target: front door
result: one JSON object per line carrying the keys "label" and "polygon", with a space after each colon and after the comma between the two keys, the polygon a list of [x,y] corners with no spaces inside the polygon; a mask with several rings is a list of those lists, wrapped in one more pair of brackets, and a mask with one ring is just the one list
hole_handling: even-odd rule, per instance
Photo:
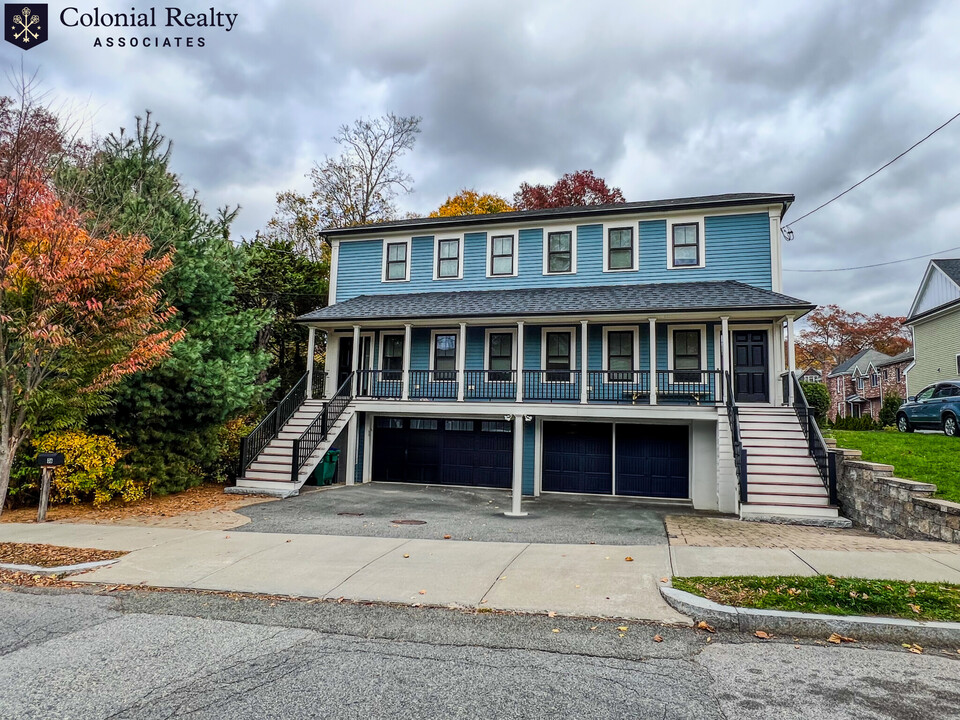
{"label": "front door", "polygon": [[[337,390],[341,387],[352,371],[353,363],[353,336],[345,336],[340,339],[337,369]],[[372,335],[361,335],[360,340],[361,350],[360,361],[358,365],[359,371],[372,369],[372,351],[373,339]],[[370,380],[368,376],[361,374],[358,380],[358,393],[363,394]]]}
{"label": "front door", "polygon": [[733,331],[734,379],[734,393],[736,402],[769,402],[768,345],[766,331],[760,330]]}

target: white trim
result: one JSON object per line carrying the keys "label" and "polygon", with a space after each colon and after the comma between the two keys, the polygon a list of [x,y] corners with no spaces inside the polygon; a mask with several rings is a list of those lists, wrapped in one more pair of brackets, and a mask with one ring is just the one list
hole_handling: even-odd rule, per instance
{"label": "white trim", "polygon": [[[394,238],[382,240],[382,254],[381,277],[381,282],[386,283],[392,283],[409,282],[411,274],[412,256],[412,237]],[[404,244],[406,247],[406,253],[405,276],[403,279],[395,279],[391,280],[387,279],[387,265],[388,245]]]}
{"label": "white trim", "polygon": [[[544,276],[567,275],[577,274],[577,226],[570,226],[568,227],[544,227],[542,230],[542,273]],[[549,234],[568,232],[571,236],[571,268],[569,271],[557,272],[551,272],[548,270]]]}
{"label": "white trim", "polygon": [[[640,243],[639,242],[639,222],[634,222],[630,223],[625,218],[623,222],[606,222],[602,223],[603,233],[602,241],[603,253],[603,273],[637,272],[639,268]],[[628,268],[623,268],[611,269],[609,263],[609,231],[614,229],[631,229],[633,233],[633,247],[632,266]]]}
{"label": "white trim", "polygon": [[364,432],[363,459],[361,477],[361,483],[368,483],[372,481],[373,434],[373,420],[371,414],[365,416]]}
{"label": "white trim", "polygon": [[[377,370],[384,370],[383,363],[385,343],[384,341],[386,337],[393,336],[398,336],[404,339],[405,337],[405,331],[381,331],[379,337],[377,360]],[[404,343],[401,358],[403,358],[407,352],[406,343]],[[403,367],[403,360],[402,362],[402,368],[396,372],[401,372]]]}
{"label": "white trim", "polygon": [[336,292],[338,276],[339,254],[339,240],[333,240],[330,244],[331,248],[330,255],[330,273],[329,277],[327,305],[332,305],[336,303]]}
{"label": "white trim", "polygon": [[[542,374],[539,382],[546,383],[569,383],[574,382],[578,364],[577,353],[577,343],[576,338],[578,328],[567,326],[558,326],[554,327],[540,327],[540,343],[541,347],[540,370]],[[568,334],[570,338],[569,354],[570,364],[568,371],[558,370],[553,372],[568,372],[568,379],[555,381],[547,380],[547,344],[546,339],[547,333],[559,333]]]}
{"label": "white trim", "polygon": [[631,372],[635,372],[641,370],[640,365],[640,339],[639,326],[633,325],[624,325],[620,326],[605,326],[602,328],[601,361],[601,369],[606,372],[610,372],[608,346],[608,332],[623,332],[628,331],[633,333],[633,368]]}
{"label": "white trim", "polygon": [[[486,231],[485,275],[485,277],[493,279],[501,278],[518,277],[519,253],[519,229],[515,228],[504,228],[498,231]],[[513,236],[512,248],[513,258],[513,272],[509,274],[492,274],[492,242],[494,237],[504,237],[507,236]]]}
{"label": "white trim", "polygon": [[[511,356],[512,354],[511,370],[517,370],[517,327],[504,327],[500,328],[486,328],[485,332],[484,341],[483,369],[489,371],[489,357],[490,333],[501,334],[509,333],[513,336],[512,341]],[[518,379],[518,385],[522,384]]]}
{"label": "white trim", "polygon": [[[674,336],[674,332],[678,330],[698,330],[700,333],[700,352],[701,364],[700,371],[708,370],[707,353],[707,336],[706,324],[667,324],[667,367],[668,371],[674,372],[674,355],[673,350]],[[688,372],[695,372],[691,370]]]}
{"label": "white trim", "polygon": [[534,496],[539,497],[542,491],[542,465],[543,419],[538,416],[534,418],[535,427],[534,448]]}
{"label": "white trim", "polygon": [[770,245],[771,259],[771,289],[775,292],[782,292],[782,236],[780,228],[782,206],[772,206],[768,208],[769,222]]}
{"label": "white trim", "polygon": [[[442,235],[438,234],[434,235],[433,252],[433,268],[432,275],[434,281],[438,281],[463,280],[465,239],[462,234],[451,233]],[[444,277],[439,277],[439,249],[441,241],[449,241],[455,239],[458,243],[458,273],[456,276]]]}
{"label": "white trim", "polygon": [[764,331],[767,335],[768,355],[767,359],[768,365],[768,404],[776,405],[777,389],[779,374],[774,372],[776,361],[774,354],[775,346],[775,340],[773,333],[776,322],[773,321],[767,324],[738,324],[731,322],[729,326],[730,342],[730,369],[732,381],[736,362],[734,350],[734,332],[739,331]]}
{"label": "white trim", "polygon": [[[705,215],[698,215],[667,219],[666,257],[668,270],[677,270],[698,269],[706,267],[705,256]],[[697,241],[698,265],[683,265],[675,266],[673,262],[673,225],[686,225],[694,223],[697,227]]]}
{"label": "white trim", "polygon": [[437,335],[453,335],[455,338],[455,370],[459,369],[460,353],[460,331],[458,327],[455,329],[437,329],[431,330],[429,352],[429,360],[428,367],[430,371],[435,371],[435,352],[436,346],[435,341]]}

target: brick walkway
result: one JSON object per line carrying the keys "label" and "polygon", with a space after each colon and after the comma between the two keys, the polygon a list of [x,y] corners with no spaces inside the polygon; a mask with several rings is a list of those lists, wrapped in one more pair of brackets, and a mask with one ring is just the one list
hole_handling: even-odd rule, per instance
{"label": "brick walkway", "polygon": [[767,548],[901,552],[931,552],[960,554],[960,546],[944,542],[906,540],[880,537],[864,530],[824,528],[742,521],[737,519],[709,517],[693,515],[669,515],[665,520],[670,546]]}

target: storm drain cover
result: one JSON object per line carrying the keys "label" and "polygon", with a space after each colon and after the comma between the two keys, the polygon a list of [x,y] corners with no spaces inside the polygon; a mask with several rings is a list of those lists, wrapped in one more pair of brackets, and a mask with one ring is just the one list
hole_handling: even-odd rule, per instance
{"label": "storm drain cover", "polygon": [[338,512],[337,515],[340,516],[356,517],[360,517],[364,515],[364,513],[354,512]]}
{"label": "storm drain cover", "polygon": [[399,520],[393,520],[392,523],[399,525],[421,525],[426,524],[426,521],[410,519],[403,519]]}

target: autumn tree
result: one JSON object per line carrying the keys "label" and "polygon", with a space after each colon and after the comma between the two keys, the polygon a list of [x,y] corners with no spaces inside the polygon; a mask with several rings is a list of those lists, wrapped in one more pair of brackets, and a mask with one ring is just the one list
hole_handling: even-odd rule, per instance
{"label": "autumn tree", "polygon": [[519,190],[514,195],[513,204],[517,210],[529,210],[577,206],[613,204],[626,202],[620,188],[610,188],[604,179],[596,176],[592,170],[582,170],[564,175],[552,185],[522,183]]}
{"label": "autumn tree", "polygon": [[496,194],[488,193],[481,194],[472,189],[463,189],[458,194],[448,197],[444,203],[436,210],[430,213],[429,217],[445,217],[488,214],[509,212],[515,209],[506,200]]}
{"label": "autumn tree", "polygon": [[796,342],[797,362],[802,367],[815,367],[827,373],[834,367],[864,350],[870,348],[889,355],[896,355],[910,348],[911,341],[905,318],[886,316],[880,314],[868,315],[858,312],[849,312],[836,305],[829,305],[818,308],[804,318],[805,328],[798,333]]}

